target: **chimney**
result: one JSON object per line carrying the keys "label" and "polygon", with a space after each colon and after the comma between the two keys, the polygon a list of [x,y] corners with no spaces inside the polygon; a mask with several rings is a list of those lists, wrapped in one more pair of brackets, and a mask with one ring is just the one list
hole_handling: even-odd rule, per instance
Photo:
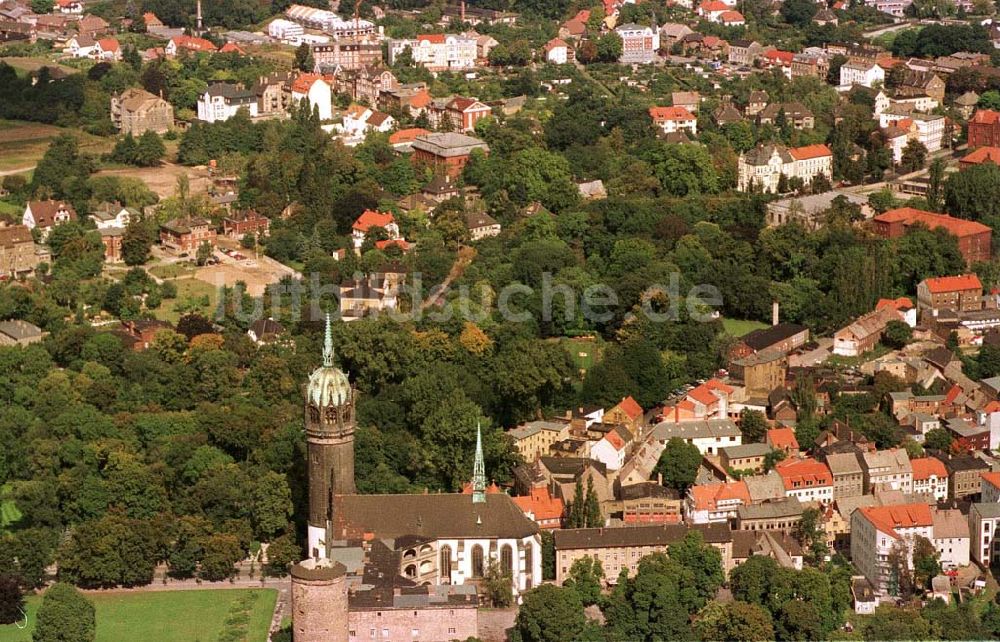
{"label": "chimney", "polygon": [[772,305],[772,326],[778,326],[779,322],[780,309],[779,302],[773,300]]}
{"label": "chimney", "polygon": [[466,17],[466,5],[465,0],[461,0],[461,22],[465,23]]}
{"label": "chimney", "polygon": [[197,0],[196,7],[196,23],[199,33],[202,31],[203,27],[202,19],[201,0]]}

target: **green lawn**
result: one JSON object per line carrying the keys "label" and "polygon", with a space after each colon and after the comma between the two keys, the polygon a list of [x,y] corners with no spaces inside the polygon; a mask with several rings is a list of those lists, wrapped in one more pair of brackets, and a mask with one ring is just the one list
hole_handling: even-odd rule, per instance
{"label": "green lawn", "polygon": [[[266,642],[277,595],[275,589],[226,589],[114,594],[87,594],[88,598],[96,605],[97,642],[155,641],[160,642],[214,642],[218,640],[246,640],[250,642]],[[13,625],[0,626],[0,642],[30,642],[40,598],[32,595],[27,601],[28,627],[22,630]]]}
{"label": "green lawn", "polygon": [[0,532],[9,525],[19,520],[23,516],[12,499],[6,498],[11,489],[11,484],[5,484],[0,487]]}
{"label": "green lawn", "polygon": [[767,324],[758,321],[737,319],[723,318],[722,323],[726,333],[734,337],[741,337],[755,330],[767,327]]}
{"label": "green lawn", "polygon": [[181,316],[189,312],[198,312],[207,317],[214,316],[218,300],[218,287],[194,278],[182,278],[171,280],[177,287],[177,299],[165,299],[157,310],[153,311],[156,318],[176,324]]}
{"label": "green lawn", "polygon": [[183,276],[190,276],[194,274],[196,268],[191,262],[178,262],[153,266],[148,269],[148,272],[157,277],[164,279],[174,279]]}
{"label": "green lawn", "polygon": [[63,133],[70,133],[76,137],[79,142],[81,152],[99,155],[112,149],[115,139],[98,137],[70,128],[63,128],[44,124],[2,120],[0,124],[0,129],[3,133],[0,137],[0,172],[32,167],[39,161],[47,149],[52,139]]}
{"label": "green lawn", "polygon": [[569,354],[571,359],[578,370],[588,371],[596,363],[600,356],[601,347],[597,339],[565,338],[561,342]]}

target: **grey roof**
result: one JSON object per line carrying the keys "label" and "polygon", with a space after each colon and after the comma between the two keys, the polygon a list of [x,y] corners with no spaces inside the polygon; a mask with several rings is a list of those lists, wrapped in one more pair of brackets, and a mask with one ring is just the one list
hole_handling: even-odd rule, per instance
{"label": "grey roof", "polygon": [[801,516],[804,507],[796,497],[790,497],[781,500],[769,501],[763,503],[747,505],[742,505],[737,508],[737,515],[740,520],[765,519],[772,519],[784,517],[790,517]]}
{"label": "grey roof", "polygon": [[945,420],[947,429],[963,437],[969,437],[979,435],[989,430],[987,426],[981,426],[972,423],[968,420],[963,418],[951,418]]}
{"label": "grey roof", "polygon": [[955,538],[966,538],[970,537],[968,520],[962,514],[960,510],[956,509],[948,509],[944,510],[935,510],[933,516],[933,527],[934,539]]}
{"label": "grey roof", "polygon": [[524,439],[545,430],[559,432],[568,427],[568,424],[563,422],[556,422],[544,420],[538,420],[525,423],[509,430],[508,432],[514,439]]}
{"label": "grey roof", "polygon": [[38,327],[24,320],[10,320],[0,322],[0,333],[8,336],[16,340],[20,340],[38,337],[42,335],[42,330]]}
{"label": "grey roof", "polygon": [[719,449],[730,459],[764,456],[771,452],[771,447],[765,443],[751,443],[735,446],[730,446]]}
{"label": "grey roof", "polygon": [[417,137],[412,144],[413,149],[425,151],[444,157],[466,155],[474,149],[482,149],[487,152],[490,148],[484,141],[464,134],[452,132],[432,133]]}
{"label": "grey roof", "polygon": [[831,471],[834,476],[850,474],[859,474],[863,471],[855,453],[851,452],[849,453],[837,453],[831,454],[826,457],[826,462]]}
{"label": "grey roof", "polygon": [[786,493],[782,479],[776,472],[772,471],[765,475],[758,475],[745,477],[741,480],[746,484],[752,503],[757,503],[786,497]]}
{"label": "grey roof", "polygon": [[231,102],[234,101],[246,102],[255,100],[256,96],[253,92],[235,84],[229,83],[214,83],[206,89],[206,93],[212,97],[216,97],[220,96]]}
{"label": "grey roof", "polygon": [[711,420],[700,420],[676,422],[664,421],[654,427],[650,434],[652,439],[660,441],[667,441],[675,436],[684,439],[691,439],[721,437],[733,437],[743,435],[732,419],[713,419]]}
{"label": "grey roof", "polygon": [[712,524],[692,525],[672,524],[611,528],[566,529],[553,531],[556,550],[641,546],[666,546],[679,541],[691,530],[701,531],[707,543],[723,543],[732,541],[732,534],[727,524],[716,523]]}
{"label": "grey roof", "polygon": [[766,165],[774,154],[777,153],[783,163],[789,163],[794,160],[785,147],[781,145],[768,144],[761,145],[745,153],[745,161],[750,165]]}
{"label": "grey roof", "polygon": [[853,512],[859,508],[864,507],[877,506],[882,505],[881,501],[873,495],[861,495],[852,497],[840,498],[836,500],[837,509],[845,519],[849,520]]}
{"label": "grey roof", "polygon": [[971,505],[978,513],[982,518],[1000,518],[1000,503],[975,503]]}
{"label": "grey roof", "polygon": [[887,472],[895,473],[906,472],[912,472],[912,467],[908,456],[905,450],[901,448],[895,448],[891,449],[866,452],[862,453],[862,459],[866,468],[870,471],[873,469],[888,469]]}

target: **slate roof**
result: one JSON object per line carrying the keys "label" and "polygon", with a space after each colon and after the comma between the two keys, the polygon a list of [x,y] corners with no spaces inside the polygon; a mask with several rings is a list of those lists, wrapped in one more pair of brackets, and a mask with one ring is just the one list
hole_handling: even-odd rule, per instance
{"label": "slate roof", "polygon": [[727,524],[713,524],[693,525],[671,524],[610,528],[567,529],[554,531],[555,549],[560,550],[594,548],[649,546],[666,546],[679,541],[691,530],[701,531],[707,543],[727,543],[732,541],[732,534]]}

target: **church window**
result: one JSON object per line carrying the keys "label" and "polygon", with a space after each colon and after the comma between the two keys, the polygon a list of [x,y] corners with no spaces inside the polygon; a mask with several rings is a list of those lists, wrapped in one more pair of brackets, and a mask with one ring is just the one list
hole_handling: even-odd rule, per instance
{"label": "church window", "polygon": [[309,410],[310,420],[313,422],[319,422],[320,418],[319,410],[314,406],[309,406]]}
{"label": "church window", "polygon": [[501,568],[503,572],[509,576],[513,577],[513,553],[510,545],[505,545],[501,550]]}
{"label": "church window", "polygon": [[525,569],[526,573],[530,576],[532,572],[533,566],[533,549],[531,544],[526,544],[524,550],[524,561]]}
{"label": "church window", "polygon": [[472,576],[475,578],[481,578],[484,574],[484,556],[482,547],[478,544],[473,546],[472,551]]}
{"label": "church window", "polygon": [[441,548],[440,557],[440,573],[443,582],[450,583],[451,581],[451,550],[450,546],[446,545]]}
{"label": "church window", "polygon": [[326,417],[327,421],[333,423],[337,421],[338,413],[338,409],[335,407],[327,407],[326,410]]}

